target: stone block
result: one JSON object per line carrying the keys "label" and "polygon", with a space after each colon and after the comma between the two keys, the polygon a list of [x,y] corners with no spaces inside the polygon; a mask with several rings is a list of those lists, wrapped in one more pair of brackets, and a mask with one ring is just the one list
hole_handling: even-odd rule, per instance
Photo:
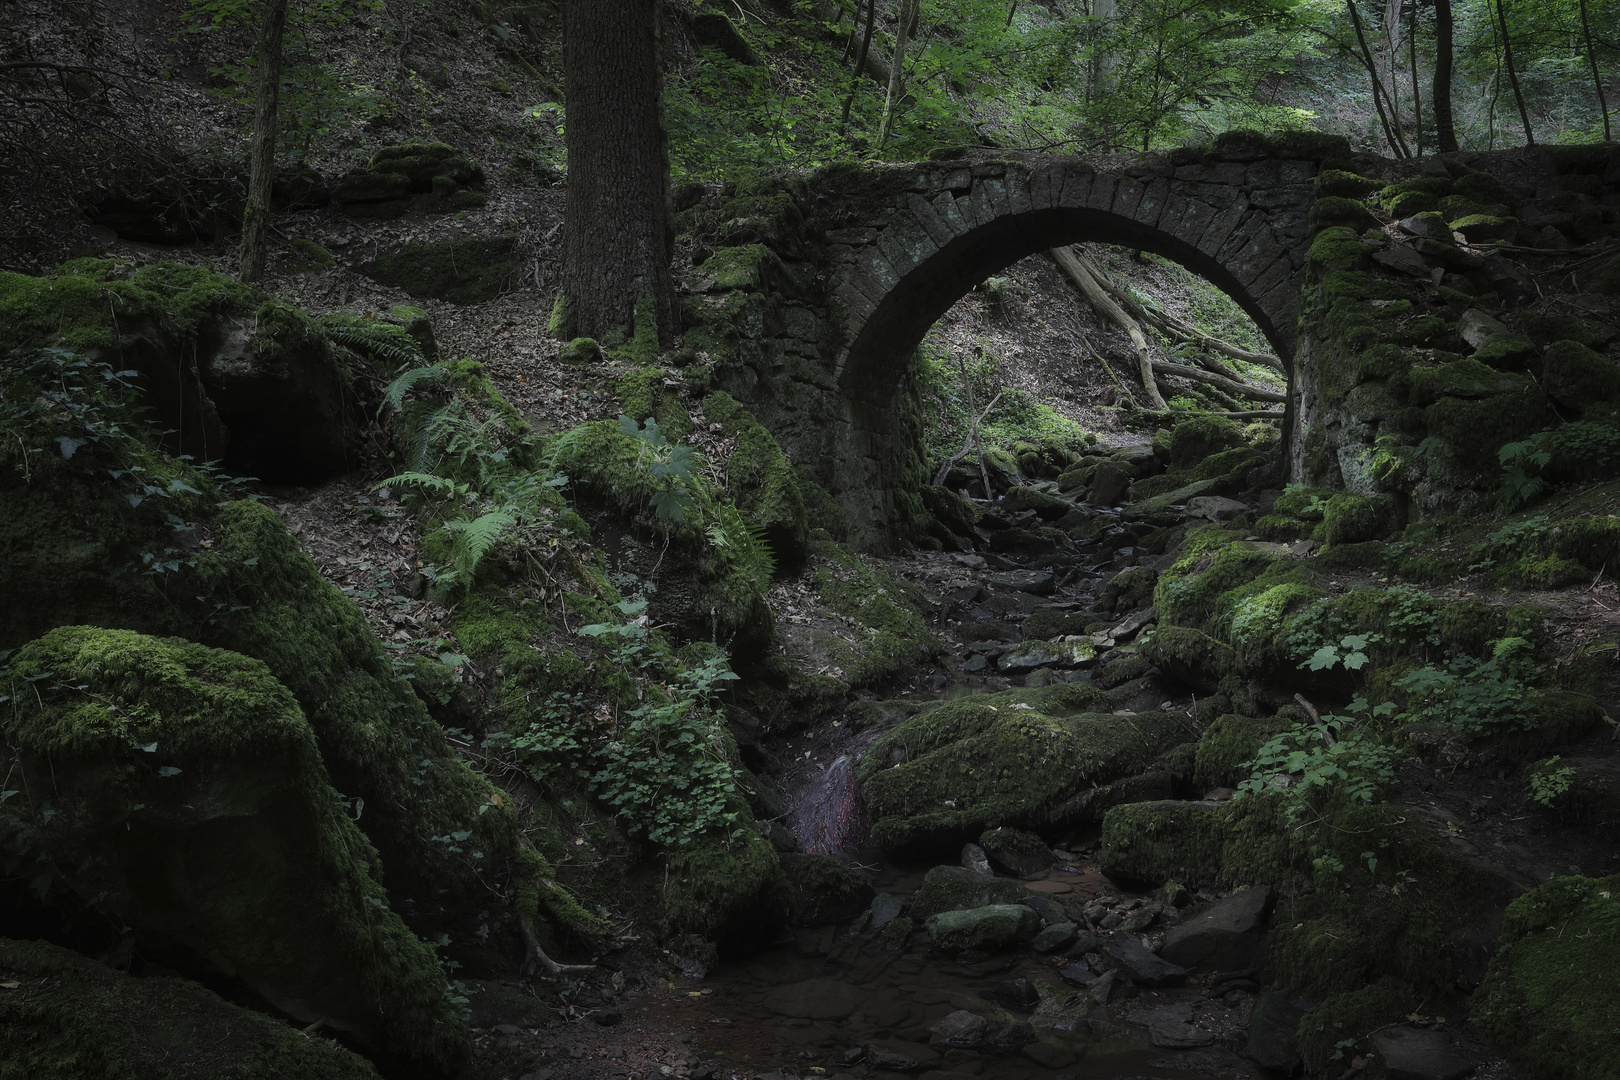
{"label": "stone block", "polygon": [[989,219],[981,219],[978,209],[979,198],[974,190],[964,194],[957,194],[954,198],[955,205],[959,216],[967,226],[969,231],[976,228]]}
{"label": "stone block", "polygon": [[857,276],[852,278],[860,289],[875,301],[879,301],[899,282],[900,276],[880,249],[874,245],[869,245],[860,252],[857,259],[858,272],[865,275],[876,288],[875,292]]}
{"label": "stone block", "polygon": [[[1109,210],[1113,207],[1115,193],[1119,183],[1119,177],[1113,174],[1099,173],[1092,178],[1089,191],[1084,205],[1094,209]],[[1069,205],[1066,198],[1065,205]]]}
{"label": "stone block", "polygon": [[1206,202],[1184,195],[1173,195],[1171,200],[1160,220],[1160,229],[1191,245],[1196,246],[1218,211]]}
{"label": "stone block", "polygon": [[1240,224],[1246,214],[1250,213],[1246,200],[1219,211],[1211,221],[1203,236],[1199,240],[1196,245],[1201,252],[1213,255]]}
{"label": "stone block", "polygon": [[1022,174],[1009,172],[1004,181],[1009,213],[1016,214],[1027,213],[1033,209],[1028,177]]}
{"label": "stone block", "polygon": [[1308,206],[1314,199],[1314,192],[1309,184],[1281,185],[1253,188],[1249,193],[1249,200],[1254,206],[1270,210],[1288,207]]}
{"label": "stone block", "polygon": [[848,312],[862,323],[876,310],[876,303],[848,281],[835,286],[833,292],[834,298],[843,304]]}
{"label": "stone block", "polygon": [[1169,179],[1160,177],[1151,181],[1144,192],[1134,214],[1135,219],[1142,224],[1150,226],[1158,226],[1170,196],[1171,186]]}
{"label": "stone block", "polygon": [[919,195],[913,194],[908,197],[908,207],[919,228],[926,232],[936,245],[942,247],[953,239],[957,235],[941,217],[933,205]]}
{"label": "stone block", "polygon": [[1128,218],[1133,218],[1142,198],[1146,191],[1146,185],[1128,177],[1122,177],[1117,185],[1111,209],[1117,215]]}
{"label": "stone block", "polygon": [[894,227],[878,239],[877,246],[897,273],[903,277],[940,250],[921,225],[903,215]]}
{"label": "stone block", "polygon": [[1055,205],[1068,208],[1083,208],[1088,206],[1092,189],[1098,178],[1097,174],[1071,168],[1065,172],[1061,187],[1058,191]]}
{"label": "stone block", "polygon": [[938,220],[946,225],[955,236],[965,235],[971,227],[962,214],[956,199],[948,192],[944,192],[934,198],[930,203],[936,213]]}
{"label": "stone block", "polygon": [[1029,194],[1032,209],[1046,209],[1057,205],[1065,175],[1062,166],[1047,164],[1038,167],[1031,172],[1029,183]]}

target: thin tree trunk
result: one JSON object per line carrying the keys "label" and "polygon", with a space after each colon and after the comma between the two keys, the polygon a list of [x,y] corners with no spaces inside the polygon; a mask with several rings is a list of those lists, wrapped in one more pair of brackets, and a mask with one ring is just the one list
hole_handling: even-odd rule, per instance
{"label": "thin tree trunk", "polygon": [[866,23],[856,61],[851,76],[850,86],[842,106],[839,128],[840,133],[847,124],[854,96],[859,83],[861,72],[865,68],[874,32],[876,0],[868,0]]}
{"label": "thin tree trunk", "polygon": [[1366,39],[1362,23],[1354,0],[1346,0],[1346,6],[1351,18],[1362,54],[1362,60],[1368,72],[1372,87],[1375,106],[1387,141],[1400,157],[1408,159],[1411,155],[1399,133],[1393,126],[1384,104],[1382,82]]}
{"label": "thin tree trunk", "polygon": [[257,68],[249,186],[239,253],[239,278],[244,282],[258,282],[262,277],[266,266],[268,249],[268,231],[274,175],[277,114],[287,0],[265,0],[261,7],[261,24],[258,45]]}
{"label": "thin tree trunk", "polygon": [[1443,153],[1456,152],[1459,148],[1456,138],[1452,110],[1453,35],[1454,24],[1450,0],[1434,0],[1436,17],[1435,35],[1436,43],[1436,63],[1433,81],[1432,98],[1438,150]]}
{"label": "thin tree trunk", "polygon": [[878,135],[875,147],[880,149],[886,141],[891,127],[894,109],[898,106],[902,89],[904,56],[911,23],[918,9],[918,0],[903,0],[896,29],[896,39],[887,92]]}
{"label": "thin tree trunk", "polygon": [[1058,247],[1050,249],[1050,253],[1062,271],[1080,288],[1095,311],[1101,316],[1112,322],[1126,333],[1137,356],[1140,376],[1152,408],[1163,411],[1167,406],[1156,387],[1153,365],[1145,336],[1139,324],[1117,305],[1074,247]]}
{"label": "thin tree trunk", "polygon": [[1528,145],[1535,145],[1534,135],[1522,95],[1512,54],[1508,28],[1506,21],[1503,0],[1494,0],[1502,38],[1504,59],[1516,104],[1525,132]]}
{"label": "thin tree trunk", "polygon": [[1604,89],[1595,54],[1587,13],[1587,0],[1579,0],[1579,7],[1587,56],[1592,69],[1594,83],[1602,117],[1605,142],[1612,140],[1609,116]]}
{"label": "thin tree trunk", "polygon": [[563,0],[564,81],[568,122],[565,135],[569,177],[564,210],[560,311],[554,325],[563,338],[585,336],[612,341],[632,334],[636,351],[643,356],[669,341],[677,321],[671,270],[672,240],[667,211],[668,159],[662,95],[659,0]]}
{"label": "thin tree trunk", "polygon": [[1409,60],[1415,121],[1414,136],[1414,148],[1416,156],[1422,156],[1423,150],[1421,101],[1418,74],[1418,64],[1416,50],[1418,15],[1418,0],[1411,0],[1412,5],[1408,41]]}
{"label": "thin tree trunk", "polygon": [[[855,48],[855,43],[860,35],[861,0],[855,0],[855,7],[852,19],[852,23],[839,63],[847,62]],[[869,1],[875,4],[875,0]]]}

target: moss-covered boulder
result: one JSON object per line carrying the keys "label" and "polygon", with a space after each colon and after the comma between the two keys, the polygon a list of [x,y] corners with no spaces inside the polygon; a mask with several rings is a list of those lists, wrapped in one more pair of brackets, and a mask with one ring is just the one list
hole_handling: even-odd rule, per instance
{"label": "moss-covered boulder", "polygon": [[519,269],[515,237],[508,235],[462,237],[440,241],[415,241],[397,250],[383,253],[358,268],[363,274],[391,287],[398,288],[419,299],[440,299],[463,305],[484,303],[494,299],[509,288]]}
{"label": "moss-covered boulder", "polygon": [[1152,713],[1124,716],[1086,711],[1103,702],[1103,693],[1081,683],[960,699],[917,714],[875,741],[862,761],[858,779],[873,821],[872,838],[887,849],[904,851],[943,850],[976,838],[986,828],[1009,826],[1038,830],[1095,817],[1094,790],[1112,781],[1144,771],[1162,751],[1197,737],[1191,722],[1181,715]]}
{"label": "moss-covered boulder", "polygon": [[1548,394],[1562,405],[1583,413],[1594,405],[1620,401],[1620,367],[1585,345],[1575,341],[1558,341],[1548,346],[1543,356],[1542,382]]}
{"label": "moss-covered boulder", "polygon": [[1222,451],[1242,448],[1247,445],[1240,425],[1225,417],[1199,416],[1176,424],[1169,438],[1169,463],[1172,468],[1189,468]]}
{"label": "moss-covered boulder", "polygon": [[1620,1075],[1620,874],[1606,878],[1558,877],[1521,897],[1509,905],[1497,952],[1486,979],[1472,999],[1474,1021],[1507,1056],[1537,1080],[1572,1080]]}
{"label": "moss-covered boulder", "polygon": [[377,1080],[379,1073],[366,1059],[268,1016],[232,1004],[197,983],[166,976],[131,977],[64,948],[43,941],[0,940],[0,1063],[0,1080],[115,1080],[161,1076],[167,1080],[214,1080],[226,1076],[252,1080],[281,1080],[290,1076],[315,1080]]}
{"label": "moss-covered boulder", "polygon": [[670,935],[693,934],[717,944],[724,955],[745,955],[777,939],[793,908],[793,892],[774,849],[753,828],[739,829],[729,837],[702,837],[669,852],[664,889],[664,924]]}
{"label": "moss-covered boulder", "polygon": [[13,897],[29,888],[51,908],[79,913],[86,908],[133,929],[141,948],[195,974],[233,979],[304,1024],[320,1020],[349,1035],[387,1067],[422,1076],[454,1074],[469,1054],[465,1028],[447,999],[445,978],[433,953],[389,910],[378,857],[334,793],[310,726],[294,697],[261,662],[197,644],[116,630],[64,626],[19,649],[11,663],[4,741],[15,750],[21,794],[0,805],[0,838],[10,865],[25,873],[3,886]]}
{"label": "moss-covered boulder", "polygon": [[137,269],[110,260],[82,259],[66,263],[50,278],[0,272],[0,350],[21,349],[0,370],[8,400],[20,404],[36,399],[26,384],[41,382],[39,348],[52,346],[79,354],[57,364],[73,363],[79,370],[64,373],[70,382],[82,380],[86,363],[110,384],[97,390],[125,395],[150,411],[145,421],[154,443],[200,460],[219,461],[232,472],[278,483],[308,483],[351,468],[358,460],[357,394],[324,329],[301,313],[223,275],[192,265],[158,263]]}
{"label": "moss-covered boulder", "polygon": [[[653,475],[646,453],[647,444],[608,422],[583,425],[567,434],[554,454],[585,496],[585,503],[601,507],[617,519],[658,538],[639,570],[650,575],[656,565],[659,570],[651,605],[659,621],[674,625],[683,638],[714,641],[736,655],[758,657],[774,639],[774,619],[764,594],[770,567],[753,556],[754,540],[734,515],[726,520],[722,499],[701,474],[694,471],[680,484],[691,504],[660,517],[654,501],[673,489],[665,478]],[[716,544],[710,526],[717,528],[726,541]],[[666,540],[672,548],[668,558],[660,557]]]}
{"label": "moss-covered boulder", "polygon": [[344,175],[333,192],[334,202],[352,217],[395,218],[413,209],[424,212],[446,212],[483,206],[485,198],[481,191],[485,176],[479,164],[445,143],[423,142],[401,144],[380,148],[365,165]]}
{"label": "moss-covered boulder", "polygon": [[1235,714],[1222,714],[1210,725],[1199,740],[1192,779],[1196,790],[1206,790],[1217,787],[1234,787],[1249,776],[1247,765],[1268,740],[1288,728],[1287,721],[1276,718],[1253,718]]}
{"label": "moss-covered boulder", "polygon": [[876,893],[867,880],[833,856],[819,854],[790,854],[779,857],[793,893],[793,920],[797,925],[816,926],[846,921],[854,918],[867,909]]}
{"label": "moss-covered boulder", "polygon": [[750,523],[762,531],[774,554],[780,571],[792,572],[802,565],[807,555],[808,515],[796,470],[768,430],[746,409],[725,392],[716,392],[703,399],[704,416],[721,424],[723,433],[735,443],[725,465],[731,496]]}
{"label": "moss-covered boulder", "polygon": [[930,869],[912,899],[911,916],[915,921],[925,921],[937,913],[954,910],[979,908],[990,905],[1016,904],[1030,893],[1017,881],[991,877],[961,866],[942,865]]}

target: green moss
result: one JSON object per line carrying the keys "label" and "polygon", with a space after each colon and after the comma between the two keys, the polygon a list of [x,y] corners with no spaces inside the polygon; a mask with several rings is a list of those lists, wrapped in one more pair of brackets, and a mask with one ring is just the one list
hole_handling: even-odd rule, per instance
{"label": "green moss", "polygon": [[823,605],[857,624],[855,641],[830,641],[835,661],[844,669],[844,679],[853,687],[882,683],[935,656],[940,645],[923,620],[928,604],[915,587],[868,566],[846,548],[827,540],[811,545],[814,557],[810,579]]}
{"label": "green moss", "polygon": [[1323,169],[1314,180],[1315,191],[1320,196],[1335,196],[1349,198],[1361,198],[1381,188],[1380,182],[1340,169]]}
{"label": "green moss", "polygon": [[1020,883],[1004,878],[987,877],[960,866],[937,866],[928,871],[912,899],[911,918],[920,923],[934,915],[946,911],[1016,903],[1029,893]]}
{"label": "green moss", "polygon": [[1194,465],[1219,452],[1245,447],[1242,428],[1234,422],[1223,417],[1200,416],[1175,424],[1168,439],[1168,459],[1171,466],[1185,468]]}
{"label": "green moss", "polygon": [[[262,662],[202,645],[119,630],[62,626],[20,649],[12,660],[13,687],[30,682],[5,724],[5,741],[23,752],[22,797],[6,802],[0,827],[10,857],[55,864],[54,886],[93,900],[103,915],[152,931],[183,967],[227,972],[246,981],[278,1007],[307,1022],[327,1016],[350,1030],[382,1060],[409,1063],[429,1074],[453,1073],[467,1054],[466,1033],[446,999],[444,977],[433,954],[387,907],[378,855],[334,797],[314,731],[295,699]],[[49,805],[26,793],[49,791]]]}
{"label": "green moss", "polygon": [[[1398,979],[1384,978],[1369,985],[1330,997],[1315,1011],[1302,1020],[1296,1036],[1296,1043],[1306,1068],[1313,1073],[1323,1072],[1336,1063],[1346,1063],[1357,1054],[1365,1051],[1364,1039],[1373,1031],[1388,1022],[1401,1019],[1420,1003],[1409,985]],[[1356,1041],[1353,1048],[1345,1046],[1352,1040]]]}
{"label": "green moss", "polygon": [[1245,766],[1271,737],[1289,728],[1288,721],[1277,718],[1257,719],[1234,714],[1221,715],[1199,738],[1192,780],[1196,789],[1203,790],[1218,787],[1236,787],[1237,783],[1248,778],[1249,770]]}
{"label": "green moss", "polygon": [[734,448],[725,465],[732,497],[748,520],[763,530],[780,567],[791,569],[801,564],[806,556],[809,516],[797,471],[768,430],[747,410],[724,392],[716,392],[703,399],[704,416],[721,424],[723,433],[734,441]]}
{"label": "green moss", "polygon": [[1396,529],[1391,502],[1385,497],[1368,497],[1342,493],[1331,497],[1323,513],[1327,542],[1335,544],[1351,544],[1390,536]]}
{"label": "green moss", "polygon": [[1620,368],[1590,348],[1575,341],[1558,341],[1548,346],[1543,355],[1542,382],[1548,394],[1560,403],[1583,412],[1593,405],[1620,400]]}
{"label": "green moss", "polygon": [[1606,878],[1558,877],[1514,901],[1507,911],[1497,952],[1486,979],[1472,999],[1473,1019],[1490,1040],[1513,1060],[1539,1077],[1562,1080],[1620,1074],[1620,896],[1619,875]]}
{"label": "green moss", "polygon": [[1456,179],[1453,185],[1453,190],[1455,194],[1471,199],[1479,203],[1512,206],[1518,202],[1513,191],[1506,183],[1487,173],[1477,171],[1468,173]]}
{"label": "green moss", "polygon": [[1497,451],[1502,444],[1521,440],[1546,426],[1551,416],[1544,399],[1537,395],[1500,395],[1480,400],[1444,398],[1425,409],[1425,420],[1429,433],[1447,442],[1453,467],[1465,475],[1494,480],[1498,474]]}
{"label": "green moss", "polygon": [[875,742],[859,768],[860,785],[873,820],[872,837],[888,849],[913,849],[961,843],[988,828],[1007,826],[1035,829],[1082,814],[1092,787],[1140,772],[1166,748],[1193,739],[1194,731],[1182,716],[1152,713],[1121,717],[1080,712],[1101,698],[1100,691],[1076,684],[1063,684],[1051,688],[960,699],[909,718]]}
{"label": "green moss", "polygon": [[664,371],[656,366],[635,367],[616,381],[615,390],[619,397],[621,410],[639,423],[653,415],[664,395]]}
{"label": "green moss", "polygon": [[573,339],[563,346],[559,353],[559,362],[571,364],[599,363],[603,356],[602,349],[594,338],[583,337]]}
{"label": "green moss", "polygon": [[303,237],[295,237],[290,240],[290,245],[308,264],[321,269],[330,269],[336,266],[336,260],[330,251],[318,243]]}
{"label": "green moss", "polygon": [[669,854],[664,892],[665,930],[671,934],[692,933],[719,944],[730,954],[747,953],[771,943],[779,935],[791,908],[791,889],[774,850],[750,827],[727,839],[699,838]]}
{"label": "green moss", "polygon": [[[547,322],[547,335],[556,340],[566,340],[572,331],[573,323],[566,294],[560,291],[554,301]],[[584,340],[576,338],[575,341]]]}
{"label": "green moss", "polygon": [[413,242],[398,250],[384,254],[359,267],[362,273],[389,286],[401,289],[415,297],[447,300],[459,304],[476,304],[491,301],[505,291],[518,270],[515,238],[508,235],[465,237],[433,242]]}
{"label": "green moss", "polygon": [[1354,199],[1331,195],[1317,198],[1310,208],[1307,221],[1314,230],[1334,226],[1346,227],[1358,233],[1370,228],[1377,228],[1382,224],[1367,208],[1364,204]]}
{"label": "green moss", "polygon": [[214,1080],[222,1076],[269,1080],[293,1076],[314,1080],[377,1080],[378,1073],[368,1061],[321,1038],[310,1038],[277,1019],[233,1005],[196,983],[172,977],[152,976],[137,979],[45,941],[0,941],[0,981],[14,982],[0,1002],[0,1042],[7,1050],[0,1062],[0,1080],[113,1080],[124,1077],[162,1076],[174,1080]]}
{"label": "green moss", "polygon": [[1513,240],[1520,226],[1517,218],[1476,213],[1469,214],[1449,223],[1449,228],[1461,233],[1472,243],[1495,240]]}

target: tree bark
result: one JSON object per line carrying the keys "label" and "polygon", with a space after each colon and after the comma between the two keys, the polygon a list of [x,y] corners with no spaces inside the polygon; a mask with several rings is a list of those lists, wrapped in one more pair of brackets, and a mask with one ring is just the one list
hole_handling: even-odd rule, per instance
{"label": "tree bark", "polygon": [[264,0],[261,11],[248,195],[239,250],[239,278],[244,282],[257,282],[262,278],[267,262],[269,222],[274,175],[278,101],[282,62],[282,44],[288,0]]}
{"label": "tree bark", "polygon": [[847,124],[853,101],[861,73],[867,63],[874,32],[875,20],[876,0],[868,0],[865,26],[851,78],[850,86],[842,106],[839,128],[840,133]]}
{"label": "tree bark", "polygon": [[568,178],[562,236],[561,309],[555,327],[563,338],[585,336],[612,341],[634,334],[638,352],[668,344],[677,324],[671,269],[672,240],[667,203],[669,167],[663,108],[659,28],[660,0],[564,0],[562,8]]}
{"label": "tree bark", "polygon": [[885,143],[891,128],[894,110],[900,103],[904,70],[904,56],[910,30],[919,10],[919,0],[902,0],[896,31],[896,39],[887,92],[876,144],[880,149]]}
{"label": "tree bark", "polygon": [[1384,102],[1384,91],[1380,74],[1367,42],[1360,16],[1354,0],[1345,0],[1362,54],[1361,58],[1371,80],[1375,107],[1387,140],[1400,157],[1408,159],[1411,155],[1400,135],[1397,124],[1387,113]]}
{"label": "tree bark", "polygon": [[1579,4],[1585,48],[1592,71],[1598,101],[1602,118],[1605,142],[1612,140],[1608,108],[1602,80],[1595,54],[1588,17],[1587,0],[1579,0]]}
{"label": "tree bark", "polygon": [[1433,80],[1432,101],[1438,148],[1441,153],[1456,152],[1459,148],[1456,137],[1452,113],[1453,23],[1451,0],[1434,0],[1436,16],[1435,36],[1436,44],[1436,62]]}
{"label": "tree bark", "polygon": [[1524,129],[1528,145],[1535,146],[1535,140],[1517,76],[1505,14],[1503,0],[1495,0],[1495,6],[1502,39],[1504,60],[1517,107]]}
{"label": "tree bark", "polygon": [[1416,52],[1418,17],[1418,0],[1412,0],[1411,17],[1407,41],[1414,113],[1414,149],[1416,156],[1422,157],[1423,152],[1423,132],[1421,99],[1418,74],[1418,62]]}

